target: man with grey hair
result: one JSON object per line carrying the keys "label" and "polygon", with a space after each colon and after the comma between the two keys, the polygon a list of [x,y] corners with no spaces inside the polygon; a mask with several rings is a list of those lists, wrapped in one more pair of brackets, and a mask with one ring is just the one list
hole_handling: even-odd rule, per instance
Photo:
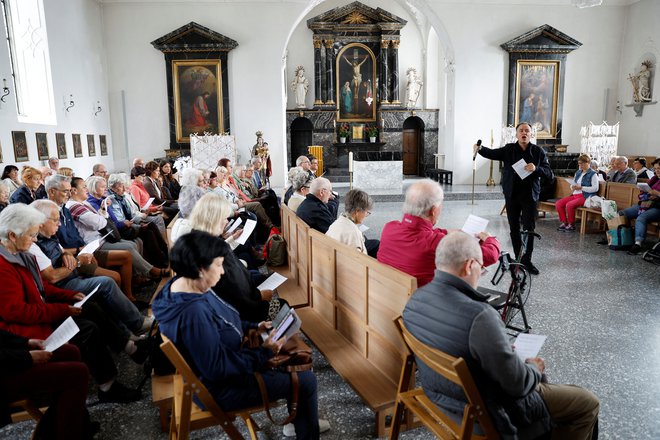
{"label": "man with grey hair", "polygon": [[300,155],[296,160],[296,166],[301,168],[307,172],[309,173],[310,171],[311,163],[310,159],[306,156],[304,155]]}
{"label": "man with grey hair", "polygon": [[48,160],[48,165],[51,170],[55,173],[58,173],[59,169],[59,159],[56,157],[50,157]]}
{"label": "man with grey hair", "polygon": [[[396,268],[417,278],[419,288],[432,280],[434,272],[434,255],[438,244],[448,233],[447,229],[434,228],[440,217],[444,195],[442,189],[438,183],[427,178],[411,185],[406,192],[403,208],[403,219],[399,221],[392,221],[386,224],[383,229],[377,259],[381,262]],[[477,234],[483,255],[483,259],[486,265],[491,265],[499,259],[500,245],[497,239],[486,232],[482,232]]]}
{"label": "man with grey hair", "polygon": [[[483,267],[481,250],[474,239],[462,231],[451,233],[440,242],[436,252],[436,271],[432,281],[414,292],[402,314],[406,328],[423,343],[451,355],[465,360],[498,432],[502,438],[538,438],[552,430],[552,438],[590,440],[597,431],[599,399],[589,391],[574,385],[549,384],[544,375],[545,364],[543,359],[536,357],[523,360],[515,353],[500,316],[487,301],[488,296],[476,291]],[[449,417],[460,424],[467,401],[459,387],[436,373],[418,359],[419,379],[426,395]],[[475,434],[483,434],[477,424]]]}
{"label": "man with grey hair", "polygon": [[617,156],[614,160],[614,169],[615,171],[611,178],[611,182],[623,183],[636,184],[637,180],[637,176],[635,172],[632,168],[628,167],[628,161],[627,157],[623,156]]}
{"label": "man with grey hair", "polygon": [[85,245],[85,242],[80,235],[75,225],[73,217],[69,209],[64,206],[69,199],[71,194],[71,187],[70,178],[59,174],[56,174],[46,179],[45,187],[49,200],[53,201],[59,208],[60,226],[57,231],[57,236],[62,246],[69,251],[76,255]]}
{"label": "man with grey hair", "polygon": [[93,170],[92,176],[96,176],[101,177],[104,179],[107,179],[108,175],[107,169],[104,164],[98,163],[94,165],[93,166]]}
{"label": "man with grey hair", "polygon": [[309,195],[308,193],[305,199],[299,206],[296,212],[297,216],[311,227],[323,233],[326,233],[331,224],[336,220],[336,215],[333,215],[331,211],[328,207],[328,201],[334,197],[332,190],[332,184],[328,179],[321,177],[315,179],[311,182]]}

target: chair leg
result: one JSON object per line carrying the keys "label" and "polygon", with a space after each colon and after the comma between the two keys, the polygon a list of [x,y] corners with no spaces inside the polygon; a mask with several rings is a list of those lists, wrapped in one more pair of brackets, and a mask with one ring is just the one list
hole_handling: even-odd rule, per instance
{"label": "chair leg", "polygon": [[390,431],[389,440],[397,440],[399,436],[403,415],[405,407],[402,401],[397,400],[393,413]]}
{"label": "chair leg", "polygon": [[248,429],[250,436],[251,440],[258,440],[257,432],[261,429],[260,428],[259,426],[250,415],[247,415],[247,417],[243,417],[245,423]]}

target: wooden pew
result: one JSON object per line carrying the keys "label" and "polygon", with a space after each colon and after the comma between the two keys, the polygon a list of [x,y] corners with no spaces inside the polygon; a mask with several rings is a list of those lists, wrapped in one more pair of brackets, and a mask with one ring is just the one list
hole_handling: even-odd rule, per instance
{"label": "wooden pew", "polygon": [[314,230],[309,230],[309,272],[310,306],[297,311],[303,322],[302,330],[324,355],[333,367],[375,413],[377,436],[383,436],[386,430],[385,418],[393,412],[405,347],[392,320],[401,313],[410,296],[417,286],[416,278],[384,264]]}
{"label": "wooden pew", "polygon": [[572,191],[568,182],[565,178],[561,177],[557,177],[555,181],[555,190],[554,194],[552,198],[546,201],[540,201],[538,204],[537,210],[544,213],[549,212],[556,212],[556,208],[555,206],[556,202],[562,198],[570,195]]}
{"label": "wooden pew", "polygon": [[309,297],[309,275],[308,271],[309,263],[309,226],[300,219],[285,204],[281,204],[281,229],[282,235],[287,244],[288,262],[288,266],[272,267],[269,268],[289,279],[277,289],[279,295],[288,302],[293,308],[308,306],[310,302]]}

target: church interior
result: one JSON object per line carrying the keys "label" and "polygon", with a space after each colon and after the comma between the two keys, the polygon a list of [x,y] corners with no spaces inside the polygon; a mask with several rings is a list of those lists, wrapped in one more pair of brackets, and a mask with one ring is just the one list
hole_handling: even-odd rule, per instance
{"label": "church interior", "polygon": [[[587,153],[605,170],[612,156],[646,157],[649,170],[660,149],[651,136],[660,126],[658,67],[660,60],[660,0],[123,0],[1,0],[8,44],[0,44],[0,162],[4,165],[43,167],[51,156],[85,179],[95,164],[103,164],[110,173],[130,171],[134,159],[176,159],[231,145],[236,164],[248,162],[265,140],[271,165],[270,187],[283,197],[289,171],[299,156],[314,152],[322,171],[342,197],[353,186],[368,191],[375,201],[365,237],[378,240],[386,222],[400,219],[405,189],[425,176],[441,182],[446,198],[439,224],[446,229],[460,228],[470,213],[489,220],[489,233],[499,238],[503,249],[512,247],[501,188],[502,167],[472,152],[475,143],[494,149],[515,141],[516,124],[530,122],[533,142],[544,149],[556,176],[573,177],[581,153]],[[543,270],[534,280],[526,307],[533,332],[549,336],[540,354],[547,362],[549,380],[588,387],[600,400],[599,437],[605,439],[660,439],[660,302],[660,269],[642,258],[595,244],[603,233],[562,234],[556,230],[557,217],[550,212],[537,220],[536,264]],[[328,354],[314,345],[314,369],[318,378],[320,416],[331,424],[323,439],[385,438],[388,430],[380,430],[379,414],[333,364]],[[148,381],[140,401],[129,404],[103,404],[91,393],[87,403],[92,419],[102,423],[98,439],[166,439]],[[0,438],[29,439],[35,426],[29,419],[0,428]],[[137,385],[143,372],[121,355],[119,360],[124,382]],[[255,417],[262,430],[258,438],[287,438],[262,414]],[[217,426],[191,432],[191,439],[228,438]],[[422,426],[401,432],[404,439],[436,438]],[[657,244],[660,230],[657,222],[647,241]],[[479,284],[491,288],[492,271]],[[242,435],[249,431],[237,420]]]}

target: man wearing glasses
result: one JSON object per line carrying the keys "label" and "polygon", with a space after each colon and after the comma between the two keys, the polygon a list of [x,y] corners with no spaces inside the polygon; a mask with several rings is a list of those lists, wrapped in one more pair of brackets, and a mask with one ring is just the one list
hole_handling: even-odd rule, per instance
{"label": "man wearing glasses", "polygon": [[[553,439],[596,439],[599,408],[598,398],[588,390],[574,385],[549,384],[544,374],[545,366],[544,360],[538,357],[521,360],[512,346],[500,316],[487,301],[488,297],[476,291],[484,264],[481,249],[473,237],[460,230],[448,234],[439,244],[435,256],[436,271],[433,280],[413,293],[402,314],[406,328],[423,343],[455,357],[462,357],[466,362],[497,430],[502,438],[537,438],[551,431]],[[418,362],[418,378],[427,396],[449,417],[460,424],[466,402],[464,395],[459,387],[436,373],[422,362]],[[474,434],[482,435],[480,427],[476,425]]]}

